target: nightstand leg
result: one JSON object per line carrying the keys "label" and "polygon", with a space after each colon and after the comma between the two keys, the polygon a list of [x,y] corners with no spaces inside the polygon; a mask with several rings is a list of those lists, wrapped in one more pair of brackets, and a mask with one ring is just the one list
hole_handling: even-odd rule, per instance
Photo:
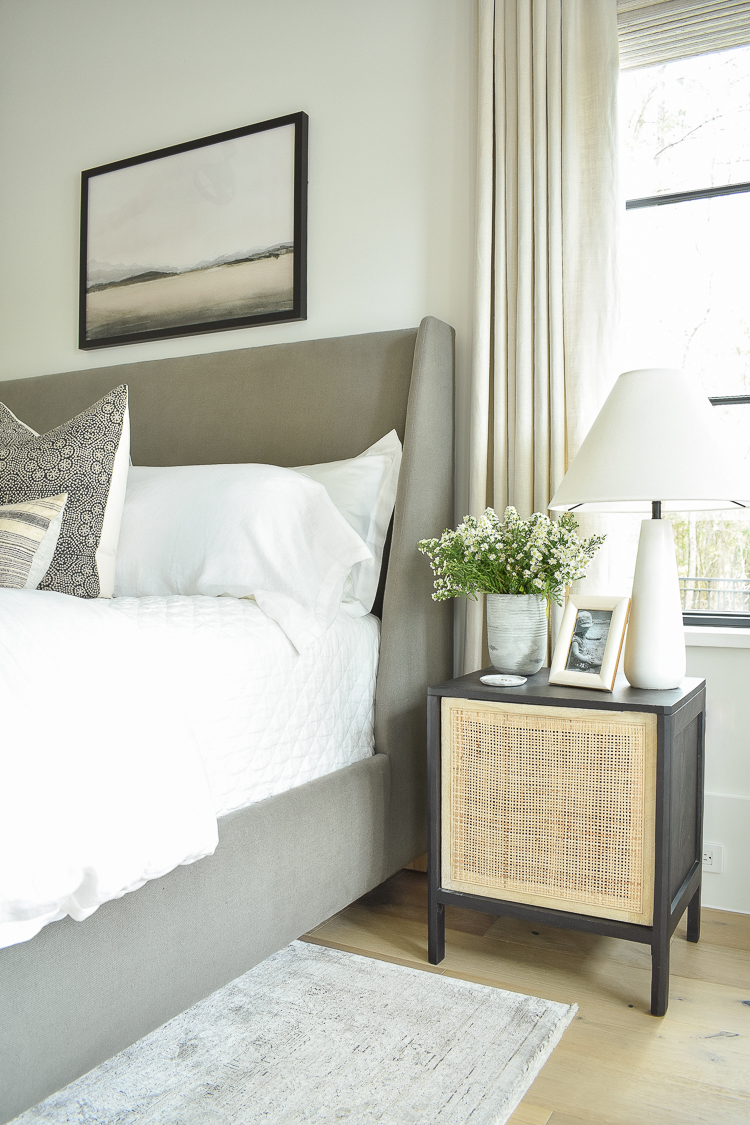
{"label": "nightstand leg", "polygon": [[666,927],[663,933],[655,934],[651,947],[652,961],[651,1012],[655,1016],[664,1016],[668,1007],[669,987],[670,955],[670,942]]}
{"label": "nightstand leg", "polygon": [[430,900],[428,907],[428,959],[430,964],[438,964],[445,958],[445,905],[434,901]]}
{"label": "nightstand leg", "polygon": [[700,937],[701,905],[701,887],[699,886],[689,904],[687,912],[687,941],[697,943]]}

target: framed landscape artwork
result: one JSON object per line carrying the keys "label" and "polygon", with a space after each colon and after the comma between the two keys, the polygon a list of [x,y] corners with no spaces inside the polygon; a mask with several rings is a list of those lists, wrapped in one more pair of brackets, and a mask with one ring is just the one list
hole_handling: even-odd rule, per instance
{"label": "framed landscape artwork", "polygon": [[306,318],[307,114],[300,112],[84,171],[82,179],[79,346],[84,349]]}

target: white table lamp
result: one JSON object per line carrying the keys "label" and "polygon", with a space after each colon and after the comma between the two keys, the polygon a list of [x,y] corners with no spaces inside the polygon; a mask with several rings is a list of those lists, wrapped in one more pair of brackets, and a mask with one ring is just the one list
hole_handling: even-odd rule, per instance
{"label": "white table lamp", "polygon": [[685,372],[668,369],[644,369],[621,374],[548,507],[553,510],[601,512],[651,512],[652,519],[642,522],[633,586],[632,604],[624,657],[625,674],[632,687],[667,690],[678,686],[685,673],[685,650],[681,602],[671,521],[661,519],[662,512],[743,508],[750,503],[750,492],[737,459],[725,446],[709,401]]}

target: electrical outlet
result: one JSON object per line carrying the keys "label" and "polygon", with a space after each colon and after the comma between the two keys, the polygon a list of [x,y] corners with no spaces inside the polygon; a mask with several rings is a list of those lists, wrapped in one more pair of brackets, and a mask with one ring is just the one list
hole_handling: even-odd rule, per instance
{"label": "electrical outlet", "polygon": [[703,850],[702,866],[704,872],[721,873],[723,870],[723,846],[719,844],[709,843],[704,843]]}

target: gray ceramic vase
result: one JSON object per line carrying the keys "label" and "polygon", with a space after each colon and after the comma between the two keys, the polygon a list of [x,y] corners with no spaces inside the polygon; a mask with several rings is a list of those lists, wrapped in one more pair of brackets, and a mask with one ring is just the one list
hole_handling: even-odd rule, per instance
{"label": "gray ceramic vase", "polygon": [[501,673],[528,676],[538,672],[545,660],[547,649],[547,619],[545,598],[535,595],[518,595],[486,594],[487,628],[489,653],[494,667]]}

